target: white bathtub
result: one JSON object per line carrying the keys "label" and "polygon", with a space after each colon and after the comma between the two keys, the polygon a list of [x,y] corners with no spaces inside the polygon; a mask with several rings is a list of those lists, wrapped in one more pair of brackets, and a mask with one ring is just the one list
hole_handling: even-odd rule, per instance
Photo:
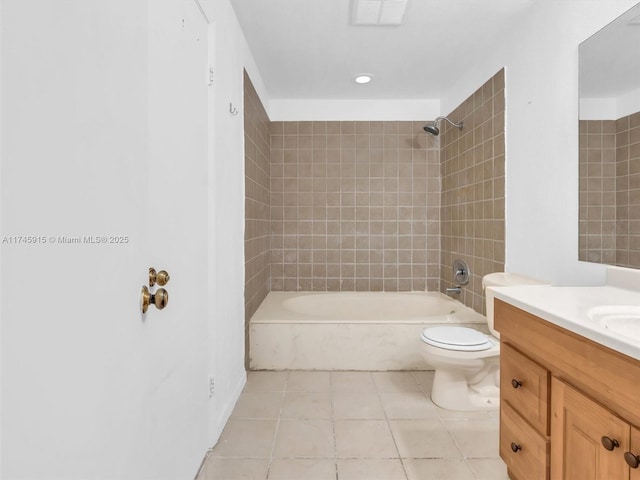
{"label": "white bathtub", "polygon": [[303,370],[399,370],[432,369],[422,360],[420,334],[425,327],[441,325],[454,325],[466,326],[487,332],[485,317],[447,296],[437,292],[270,292],[250,321],[250,367],[256,370],[298,369]]}

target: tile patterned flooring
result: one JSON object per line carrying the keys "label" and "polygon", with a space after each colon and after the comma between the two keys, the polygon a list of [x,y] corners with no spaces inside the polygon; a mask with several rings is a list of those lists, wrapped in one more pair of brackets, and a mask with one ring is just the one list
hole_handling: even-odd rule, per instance
{"label": "tile patterned flooring", "polygon": [[436,407],[429,397],[434,372],[336,372],[302,371],[264,372],[249,372],[247,384],[218,443],[208,456],[197,480],[504,480],[508,479],[505,465],[498,455],[498,412],[453,412]]}

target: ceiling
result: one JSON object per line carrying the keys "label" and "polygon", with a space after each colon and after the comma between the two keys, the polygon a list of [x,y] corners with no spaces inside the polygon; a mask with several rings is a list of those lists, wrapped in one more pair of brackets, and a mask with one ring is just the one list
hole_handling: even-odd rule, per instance
{"label": "ceiling", "polygon": [[[499,41],[506,30],[514,28],[536,0],[409,0],[402,26],[350,26],[351,0],[231,0],[271,99],[400,99],[440,99],[447,93],[447,88],[460,77],[479,55]],[[353,79],[358,73],[370,73],[374,78],[368,85],[357,85]]]}

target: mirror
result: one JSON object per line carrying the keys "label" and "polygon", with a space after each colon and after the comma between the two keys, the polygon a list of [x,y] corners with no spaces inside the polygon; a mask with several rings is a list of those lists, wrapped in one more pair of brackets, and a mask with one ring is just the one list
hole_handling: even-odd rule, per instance
{"label": "mirror", "polygon": [[579,46],[579,92],[580,102],[579,135],[579,260],[636,268],[640,268],[640,7],[639,3],[588,39]]}

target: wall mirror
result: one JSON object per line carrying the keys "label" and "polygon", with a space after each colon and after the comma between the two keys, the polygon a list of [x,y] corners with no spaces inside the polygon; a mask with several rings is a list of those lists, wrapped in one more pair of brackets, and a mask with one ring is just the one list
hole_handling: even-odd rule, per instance
{"label": "wall mirror", "polygon": [[636,268],[640,268],[640,2],[582,43],[579,47],[579,254],[579,260]]}

